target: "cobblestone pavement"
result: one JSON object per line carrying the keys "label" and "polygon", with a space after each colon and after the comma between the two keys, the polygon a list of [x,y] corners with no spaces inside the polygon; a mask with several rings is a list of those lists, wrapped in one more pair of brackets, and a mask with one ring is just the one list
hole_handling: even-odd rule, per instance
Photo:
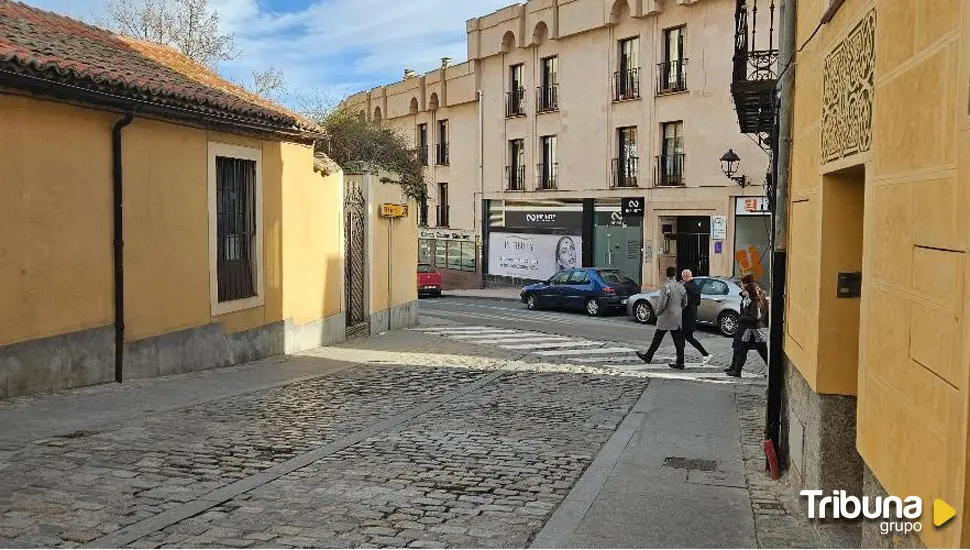
{"label": "cobblestone pavement", "polygon": [[[73,547],[83,544],[104,545],[219,547],[516,546],[523,546],[539,528],[645,388],[646,378],[599,374],[594,368],[562,371],[523,363],[535,372],[494,370],[510,363],[466,356],[462,362],[427,354],[396,354],[394,364],[360,366],[318,378],[142,417],[113,430],[75,432],[0,451],[0,547]],[[131,533],[148,535],[136,541]]]}

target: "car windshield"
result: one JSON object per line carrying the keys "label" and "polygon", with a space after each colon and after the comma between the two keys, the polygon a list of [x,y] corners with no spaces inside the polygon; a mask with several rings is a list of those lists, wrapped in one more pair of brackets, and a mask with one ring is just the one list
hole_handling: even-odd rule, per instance
{"label": "car windshield", "polygon": [[420,273],[434,273],[434,269],[429,265],[425,264],[420,264],[419,263],[417,272]]}
{"label": "car windshield", "polygon": [[601,270],[597,272],[606,284],[621,285],[630,285],[637,286],[636,282],[630,278],[615,270]]}

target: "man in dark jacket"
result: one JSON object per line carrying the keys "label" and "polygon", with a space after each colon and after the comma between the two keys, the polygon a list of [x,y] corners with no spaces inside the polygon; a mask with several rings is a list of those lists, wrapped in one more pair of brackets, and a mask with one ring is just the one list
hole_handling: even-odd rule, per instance
{"label": "man in dark jacket", "polygon": [[691,270],[685,268],[681,275],[682,281],[687,294],[687,304],[684,308],[683,315],[683,329],[685,341],[689,343],[701,354],[703,359],[702,364],[707,364],[712,358],[702,344],[695,338],[693,334],[696,328],[698,307],[701,305],[701,291],[699,285],[693,279]]}

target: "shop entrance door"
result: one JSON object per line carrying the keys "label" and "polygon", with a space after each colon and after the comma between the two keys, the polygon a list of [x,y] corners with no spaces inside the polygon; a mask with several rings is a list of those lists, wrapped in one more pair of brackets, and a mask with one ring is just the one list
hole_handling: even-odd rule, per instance
{"label": "shop entrance door", "polygon": [[694,276],[709,276],[710,232],[710,217],[678,217],[677,222],[677,236],[676,234],[678,277],[681,270],[690,269]]}
{"label": "shop entrance door", "polygon": [[612,226],[596,226],[594,230],[594,259],[595,267],[618,269],[625,275],[639,282],[641,281],[642,262],[641,260],[643,241],[642,242],[643,228],[639,226],[634,227]]}

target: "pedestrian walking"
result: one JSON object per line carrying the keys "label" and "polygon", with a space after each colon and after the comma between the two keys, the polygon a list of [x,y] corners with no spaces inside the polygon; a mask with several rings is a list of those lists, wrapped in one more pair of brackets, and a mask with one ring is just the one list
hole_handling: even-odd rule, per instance
{"label": "pedestrian walking", "polygon": [[702,297],[700,288],[696,281],[693,280],[691,269],[686,269],[682,271],[681,277],[687,296],[687,302],[683,312],[683,330],[685,341],[691,344],[702,356],[702,364],[705,365],[711,361],[712,357],[698,340],[693,336],[696,329],[698,308],[701,304]]}
{"label": "pedestrian walking", "polygon": [[767,366],[768,358],[767,343],[768,339],[767,320],[768,302],[761,290],[750,275],[746,275],[742,280],[743,287],[739,328],[735,335],[732,347],[734,351],[732,363],[730,367],[724,371],[728,376],[740,377],[749,351],[755,348]]}
{"label": "pedestrian walking", "polygon": [[665,335],[670,331],[676,350],[676,362],[667,365],[675,369],[685,369],[684,352],[685,342],[682,328],[683,310],[687,302],[687,295],[684,287],[675,280],[677,272],[676,267],[668,267],[666,271],[667,280],[661,291],[656,312],[656,329],[651,344],[646,352],[636,352],[637,356],[646,363],[651,363],[654,355],[662,342]]}

